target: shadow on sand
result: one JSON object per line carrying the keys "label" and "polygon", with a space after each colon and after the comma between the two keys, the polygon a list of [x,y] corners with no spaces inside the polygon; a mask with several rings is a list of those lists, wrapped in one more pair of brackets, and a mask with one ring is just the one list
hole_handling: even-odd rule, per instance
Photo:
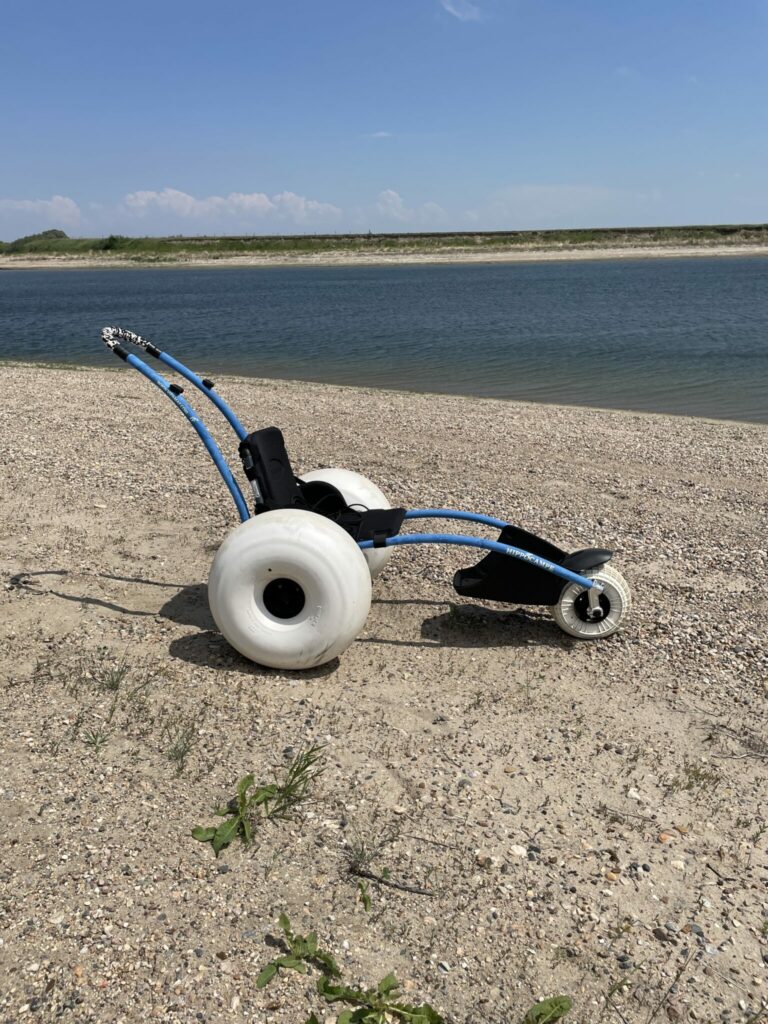
{"label": "shadow on sand", "polygon": [[[275,672],[254,664],[236,652],[219,633],[209,610],[206,584],[200,583],[186,585],[154,580],[139,576],[124,576],[106,573],[71,572],[62,568],[23,572],[10,577],[10,587],[38,596],[49,595],[65,601],[96,606],[129,616],[151,617],[158,616],[179,625],[193,627],[197,632],[170,641],[169,652],[171,656],[190,663],[219,670],[251,671],[260,674]],[[373,606],[410,606],[447,607],[446,611],[426,618],[420,626],[420,639],[394,639],[384,636],[369,636],[357,639],[356,643],[413,648],[463,648],[540,646],[566,648],[573,644],[546,614],[522,609],[498,610],[446,601],[414,599],[374,599]],[[44,578],[73,579],[85,577],[167,589],[175,591],[157,611],[128,608],[113,601],[81,594],[66,593],[40,585]],[[303,678],[328,676],[338,668],[338,658],[326,665],[300,672]]]}

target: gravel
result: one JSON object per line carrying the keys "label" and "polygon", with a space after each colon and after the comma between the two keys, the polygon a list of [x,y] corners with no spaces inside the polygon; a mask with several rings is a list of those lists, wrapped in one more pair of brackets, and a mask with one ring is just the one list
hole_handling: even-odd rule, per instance
{"label": "gravel", "polygon": [[[317,972],[283,971],[262,991],[254,979],[275,953],[281,911],[337,958],[348,983],[370,986],[394,970],[409,1002],[428,1001],[456,1024],[511,1024],[544,996],[570,994],[578,1024],[614,1019],[643,1024],[664,996],[668,1020],[742,1021],[766,1003],[766,788],[768,428],[759,425],[223,377],[216,386],[249,426],[282,425],[297,471],[337,464],[367,474],[399,505],[470,508],[501,516],[567,547],[609,546],[633,590],[633,618],[624,632],[594,645],[571,640],[558,630],[548,611],[466,603],[450,589],[452,573],[472,560],[460,548],[398,551],[375,586],[371,615],[359,640],[335,663],[303,674],[264,669],[242,660],[219,636],[207,610],[205,582],[214,551],[237,519],[231,502],[189,425],[144,381],[128,372],[5,365],[0,420],[0,573],[4,836],[0,868],[0,1021],[297,1021],[336,1016],[315,992]],[[235,842],[219,856],[190,837],[249,771],[266,783],[308,742],[325,743],[325,771],[296,819],[259,825],[251,848]],[[367,913],[349,859],[361,847],[371,855],[371,873],[436,894],[428,897],[369,880]],[[170,753],[184,729],[190,741],[182,759]],[[224,423],[217,434],[229,454],[235,450]]]}

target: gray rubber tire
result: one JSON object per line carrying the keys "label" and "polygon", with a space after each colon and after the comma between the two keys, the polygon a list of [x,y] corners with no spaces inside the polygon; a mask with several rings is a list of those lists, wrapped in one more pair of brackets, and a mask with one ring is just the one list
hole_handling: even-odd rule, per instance
{"label": "gray rubber tire", "polygon": [[371,578],[362,552],[353,539],[339,525],[312,512],[292,508],[262,513],[240,524],[225,538],[214,559],[207,587],[212,616],[223,635],[236,650],[254,662],[275,668],[302,669],[319,666],[342,654],[362,630],[370,610]]}
{"label": "gray rubber tire", "polygon": [[631,610],[631,594],[627,582],[618,570],[609,565],[603,565],[597,569],[584,572],[584,576],[602,582],[605,586],[601,599],[601,604],[607,605],[604,618],[596,622],[586,621],[580,611],[586,591],[577,584],[567,584],[563,589],[557,604],[552,609],[555,620],[560,628],[570,636],[580,639],[600,639],[610,636],[626,624]]}
{"label": "gray rubber tire", "polygon": [[[339,468],[327,468],[313,471],[302,475],[301,479],[307,482],[319,481],[330,484],[338,489],[349,506],[367,509],[388,509],[392,506],[383,493],[371,480],[356,472]],[[371,577],[375,579],[387,564],[392,554],[392,548],[366,549],[363,554],[368,565]]]}

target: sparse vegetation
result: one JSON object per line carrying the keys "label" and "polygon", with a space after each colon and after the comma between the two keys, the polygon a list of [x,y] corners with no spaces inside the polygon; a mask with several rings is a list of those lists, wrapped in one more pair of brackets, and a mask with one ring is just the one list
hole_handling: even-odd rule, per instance
{"label": "sparse vegetation", "polygon": [[340,977],[340,971],[334,958],[329,952],[319,949],[317,936],[314,930],[305,936],[294,933],[287,915],[282,913],[279,918],[279,923],[284,935],[284,941],[288,951],[287,955],[276,958],[265,966],[257,977],[256,989],[264,988],[281,969],[292,969],[306,974],[308,964],[317,967],[328,977]]}
{"label": "sparse vegetation", "polygon": [[565,1016],[572,1008],[572,1000],[566,996],[557,996],[539,1001],[529,1009],[524,1018],[522,1024],[554,1024]]}
{"label": "sparse vegetation", "polygon": [[216,856],[239,836],[247,847],[252,841],[254,827],[259,818],[277,820],[284,819],[291,816],[308,795],[311,787],[324,770],[321,761],[324,747],[320,745],[313,745],[298,753],[289,766],[283,780],[264,785],[256,786],[254,774],[247,775],[238,783],[236,796],[224,807],[216,808],[214,813],[226,819],[217,827],[197,827],[192,830],[192,837],[201,842],[210,842]]}
{"label": "sparse vegetation", "polygon": [[187,759],[198,738],[201,721],[199,714],[195,713],[190,714],[178,713],[166,719],[161,726],[161,737],[167,745],[166,754],[168,758],[175,766],[177,775],[182,774],[186,766]]}
{"label": "sparse vegetation", "polygon": [[373,253],[454,250],[491,251],[530,247],[540,249],[683,245],[768,244],[768,224],[747,225],[701,225],[666,227],[573,229],[567,230],[374,234],[239,236],[180,236],[135,238],[117,235],[100,238],[70,238],[62,231],[55,229],[0,244],[0,254],[13,255],[97,256],[116,257],[137,262],[164,262],[200,258],[213,259],[231,256],[304,254],[342,252]]}
{"label": "sparse vegetation", "polygon": [[716,769],[710,768],[703,764],[686,759],[680,774],[670,778],[666,784],[666,790],[669,794],[682,791],[699,795],[706,791],[715,789],[721,783],[721,775]]}
{"label": "sparse vegetation", "polygon": [[[331,981],[341,977],[341,972],[335,959],[330,953],[319,948],[316,931],[311,931],[306,937],[295,933],[286,914],[280,913],[279,924],[284,936],[282,942],[288,953],[270,961],[261,971],[256,980],[256,989],[265,988],[279,971],[289,969],[305,974],[312,965],[322,973],[317,982],[317,991],[327,1002],[342,1002],[350,1004],[355,1008],[342,1011],[337,1018],[337,1024],[382,1024],[399,1021],[409,1024],[444,1024],[444,1018],[428,1004],[412,1005],[397,1001],[396,994],[400,986],[394,974],[388,974],[373,988],[363,990]],[[556,1021],[560,1017],[534,1018],[530,1024],[545,1024],[549,1021]],[[308,1017],[306,1024],[318,1021],[314,1013]]]}
{"label": "sparse vegetation", "polygon": [[[394,974],[390,973],[379,982],[376,987],[364,990],[354,988],[343,984],[333,985],[325,974],[318,979],[317,990],[328,1002],[345,1002],[353,1005],[357,1009],[344,1011],[337,1017],[337,1024],[385,1024],[390,1021],[401,1021],[410,1024],[444,1024],[444,1018],[428,1004],[414,1005],[398,1002],[396,994],[401,986]],[[311,1024],[313,1018],[311,1016],[306,1024]]]}

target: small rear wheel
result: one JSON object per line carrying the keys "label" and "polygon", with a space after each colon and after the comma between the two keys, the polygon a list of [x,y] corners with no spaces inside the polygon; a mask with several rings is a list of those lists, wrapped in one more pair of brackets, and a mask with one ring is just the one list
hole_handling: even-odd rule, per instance
{"label": "small rear wheel", "polygon": [[569,582],[563,589],[557,604],[553,606],[553,614],[558,626],[568,635],[581,639],[601,639],[611,635],[626,623],[631,609],[631,598],[629,586],[619,571],[608,564],[595,569],[584,572],[584,576],[602,583],[605,587],[598,599],[599,609],[590,609],[589,592],[578,584]]}

